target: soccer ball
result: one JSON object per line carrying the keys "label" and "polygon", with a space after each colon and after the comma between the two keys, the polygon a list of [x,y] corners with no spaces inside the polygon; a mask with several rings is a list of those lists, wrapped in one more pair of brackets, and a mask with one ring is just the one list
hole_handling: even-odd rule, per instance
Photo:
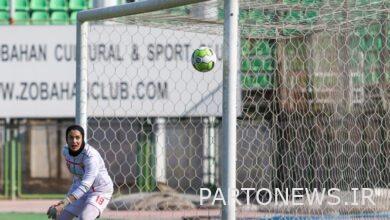
{"label": "soccer ball", "polygon": [[207,47],[201,47],[197,49],[192,53],[192,64],[195,69],[201,72],[207,72],[211,70],[212,70],[215,65],[216,61],[216,56],[212,49],[211,49]]}

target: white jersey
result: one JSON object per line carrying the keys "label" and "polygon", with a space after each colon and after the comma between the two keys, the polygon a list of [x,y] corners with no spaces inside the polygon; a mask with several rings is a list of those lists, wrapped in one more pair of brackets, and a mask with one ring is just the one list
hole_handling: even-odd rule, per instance
{"label": "white jersey", "polygon": [[103,160],[98,151],[91,146],[85,143],[85,146],[81,153],[74,157],[69,154],[69,149],[67,145],[63,148],[63,154],[65,158],[67,166],[69,170],[73,175],[73,182],[71,187],[67,195],[73,195],[77,200],[87,193],[99,192],[107,195],[107,194],[111,195],[113,192],[113,183],[108,173]]}

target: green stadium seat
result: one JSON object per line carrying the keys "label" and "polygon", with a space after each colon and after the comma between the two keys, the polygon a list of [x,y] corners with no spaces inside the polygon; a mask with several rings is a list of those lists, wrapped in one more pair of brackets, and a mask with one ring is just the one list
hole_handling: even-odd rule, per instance
{"label": "green stadium seat", "polygon": [[344,0],[329,0],[329,5],[333,7],[338,7],[338,8],[343,6],[344,2]]}
{"label": "green stadium seat", "polygon": [[250,40],[244,40],[244,38],[241,42],[241,51],[242,55],[246,57],[250,55],[250,52],[251,44]]}
{"label": "green stadium seat", "polygon": [[67,11],[68,9],[68,2],[65,0],[50,0],[49,6],[50,10],[55,11]]}
{"label": "green stadium seat", "polygon": [[5,11],[9,9],[8,0],[0,0],[0,10],[4,10]]}
{"label": "green stadium seat", "polygon": [[302,13],[301,11],[291,10],[293,11],[288,11],[288,12],[284,14],[283,18],[283,22],[292,24],[296,24],[299,23],[302,17]]}
{"label": "green stadium seat", "polygon": [[70,20],[70,24],[76,24],[77,22],[77,15],[78,11],[73,11],[72,13],[71,11]]}
{"label": "green stadium seat", "polygon": [[262,2],[260,3],[265,4],[273,4],[277,3],[277,0],[262,0]]}
{"label": "green stadium seat", "polygon": [[356,6],[360,6],[367,5],[371,3],[371,0],[356,0]]}
{"label": "green stadium seat", "polygon": [[46,0],[31,0],[30,5],[30,9],[33,10],[46,11],[48,8],[48,4]]}
{"label": "green stadium seat", "polygon": [[271,51],[268,41],[264,41],[260,40],[256,42],[255,41],[254,48],[253,52],[257,55],[271,55]]}
{"label": "green stadium seat", "polygon": [[263,35],[265,35],[269,37],[270,36],[276,36],[276,30],[275,28],[271,28],[265,29],[259,28],[260,33]]}
{"label": "green stadium seat", "polygon": [[69,9],[73,11],[78,10],[82,10],[86,9],[87,5],[85,0],[69,0]]}
{"label": "green stadium seat", "polygon": [[25,25],[29,24],[30,20],[30,17],[28,12],[26,11],[15,11],[14,18],[13,17],[14,23],[14,24],[19,25]]}
{"label": "green stadium seat", "polygon": [[368,32],[366,27],[364,26],[360,27],[359,26],[356,30],[356,31],[358,34],[360,38],[364,37]]}
{"label": "green stadium seat", "polygon": [[55,11],[51,13],[50,22],[51,24],[56,25],[62,25],[69,24],[69,16],[67,12],[63,11]]}
{"label": "green stadium seat", "polygon": [[312,6],[316,4],[316,0],[302,0],[301,2],[303,6]]}
{"label": "green stadium seat", "polygon": [[294,5],[299,4],[299,0],[283,0],[283,3],[289,5]]}
{"label": "green stadium seat", "polygon": [[383,42],[380,36],[379,36],[375,38],[374,43],[375,46],[377,51],[381,51],[383,48],[384,47]]}
{"label": "green stadium seat", "polygon": [[312,6],[317,7],[321,7],[325,4],[326,0],[302,0],[303,7],[304,6],[309,6],[314,7]]}
{"label": "green stadium seat", "polygon": [[0,25],[5,25],[9,24],[9,12],[7,11],[0,11]]}
{"label": "green stadium seat", "polygon": [[[218,13],[217,11],[218,16],[218,20],[223,20],[224,18],[224,10],[225,9],[218,7]],[[239,13],[241,16],[241,9]]]}
{"label": "green stadium seat", "polygon": [[388,28],[387,31],[388,29],[387,42],[387,49],[390,50],[390,24],[389,24]]}
{"label": "green stadium seat", "polygon": [[361,39],[356,32],[351,34],[348,37],[348,44],[349,48],[353,49],[351,50],[358,48],[359,48],[360,41]]}
{"label": "green stadium seat", "polygon": [[273,60],[272,58],[267,58],[269,59],[265,59],[264,63],[263,61],[263,65],[262,69],[263,68],[262,70],[265,72],[272,72],[274,71]]}
{"label": "green stadium seat", "polygon": [[305,12],[304,17],[304,21],[309,24],[311,24],[315,23],[318,19],[318,12],[313,10],[309,10]]}
{"label": "green stadium seat", "polygon": [[31,23],[34,25],[45,25],[49,24],[49,16],[48,12],[42,11],[34,11],[31,16]]}
{"label": "green stadium seat", "polygon": [[15,0],[15,10],[23,11],[27,11],[30,10],[29,4],[29,0]]}
{"label": "green stadium seat", "polygon": [[244,58],[243,56],[241,64],[241,71],[244,72],[249,72],[250,70],[250,62],[248,58]]}
{"label": "green stadium seat", "polygon": [[368,27],[369,32],[371,36],[374,36],[379,35],[377,34],[381,32],[381,24],[379,23],[371,23],[373,24],[369,24]]}
{"label": "green stadium seat", "polygon": [[[286,24],[297,24],[301,21],[302,17],[302,12],[300,11],[293,10],[285,13],[282,19],[282,22]],[[295,35],[300,34],[300,31],[299,31],[295,29],[283,29],[282,33],[284,34],[282,35]]]}
{"label": "green stadium seat", "polygon": [[250,19],[256,23],[264,23],[266,20],[265,16],[263,11],[258,9],[253,9],[248,12],[248,15],[249,19]]}
{"label": "green stadium seat", "polygon": [[257,73],[255,72],[260,72],[262,69],[263,63],[261,59],[255,58],[257,59],[253,59],[251,63],[251,71]]}
{"label": "green stadium seat", "polygon": [[267,89],[272,88],[272,77],[267,74],[258,74],[254,75],[243,75],[241,78],[241,82],[243,89],[257,89],[255,90],[262,89]]}

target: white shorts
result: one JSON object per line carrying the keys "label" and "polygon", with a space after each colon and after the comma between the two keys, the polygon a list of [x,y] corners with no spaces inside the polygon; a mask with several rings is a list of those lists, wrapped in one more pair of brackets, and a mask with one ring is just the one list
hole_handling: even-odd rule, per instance
{"label": "white shorts", "polygon": [[65,207],[65,210],[71,213],[76,216],[79,216],[84,208],[86,204],[90,204],[96,207],[99,211],[99,215],[101,215],[103,211],[107,206],[110,200],[112,195],[111,193],[93,192],[89,192],[82,196],[81,198],[70,204]]}

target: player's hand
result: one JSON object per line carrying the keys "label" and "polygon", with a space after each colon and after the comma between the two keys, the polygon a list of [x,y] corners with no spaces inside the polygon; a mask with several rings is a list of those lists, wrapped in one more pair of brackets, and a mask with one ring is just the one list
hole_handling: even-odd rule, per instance
{"label": "player's hand", "polygon": [[57,208],[56,210],[55,205],[51,205],[53,206],[50,206],[46,214],[47,214],[48,218],[51,219],[56,219],[57,213]]}
{"label": "player's hand", "polygon": [[65,205],[61,200],[55,207],[55,208],[57,212],[57,213],[61,213],[65,206]]}
{"label": "player's hand", "polygon": [[61,201],[57,202],[58,203],[51,205],[53,206],[50,206],[47,212],[48,218],[51,219],[56,219],[56,216],[63,210],[64,206],[63,201]]}
{"label": "player's hand", "polygon": [[48,211],[47,212],[48,218],[55,219],[57,215],[59,215],[67,205],[76,200],[74,196],[70,195],[72,196],[67,197],[63,200],[49,207]]}

